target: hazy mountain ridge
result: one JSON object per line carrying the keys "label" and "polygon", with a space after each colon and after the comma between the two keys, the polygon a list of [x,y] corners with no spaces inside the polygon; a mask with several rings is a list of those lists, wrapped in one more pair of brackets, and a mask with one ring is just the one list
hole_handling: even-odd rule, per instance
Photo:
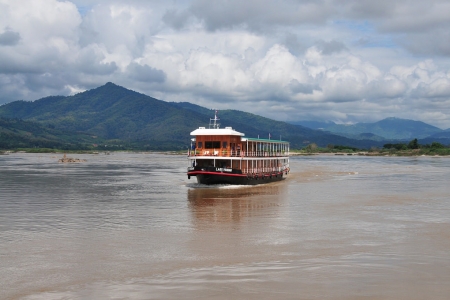
{"label": "hazy mountain ridge", "polygon": [[336,124],[337,123],[335,123],[331,121],[324,122],[322,121],[298,121],[294,122],[288,122],[294,125],[298,125],[313,129],[318,130],[323,130],[323,129]]}
{"label": "hazy mountain ridge", "polygon": [[323,127],[322,130],[347,137],[357,139],[361,137],[366,138],[370,137],[369,133],[373,135],[372,139],[380,140],[410,140],[415,138],[422,139],[430,137],[430,138],[437,134],[438,135],[446,131],[423,122],[391,117],[372,123],[359,123],[350,125],[344,124],[337,124],[333,123],[330,125]]}

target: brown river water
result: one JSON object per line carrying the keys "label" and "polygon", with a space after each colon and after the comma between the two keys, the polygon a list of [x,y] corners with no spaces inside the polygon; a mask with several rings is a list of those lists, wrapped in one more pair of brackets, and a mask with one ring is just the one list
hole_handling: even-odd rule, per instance
{"label": "brown river water", "polygon": [[0,299],[376,299],[450,299],[450,158],[430,157],[400,158],[386,157],[326,156],[291,157],[291,172],[285,181],[259,186],[203,186],[186,177],[187,157],[174,155],[129,153],[94,154],[74,154],[68,156],[87,160],[77,164],[61,164],[57,162],[63,155],[49,154],[13,154],[0,156]]}

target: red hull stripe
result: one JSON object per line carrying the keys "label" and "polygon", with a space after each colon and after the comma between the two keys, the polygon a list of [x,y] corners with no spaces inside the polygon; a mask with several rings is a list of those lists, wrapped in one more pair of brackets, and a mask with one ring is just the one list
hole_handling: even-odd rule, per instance
{"label": "red hull stripe", "polygon": [[[193,172],[188,172],[187,175],[194,176],[203,174],[204,175],[217,175],[224,176],[243,177],[247,177],[247,175],[243,174],[224,173],[204,171],[191,171]],[[284,174],[281,172],[272,174],[273,176],[275,175]],[[271,175],[269,174],[264,174],[263,177],[268,177]],[[257,175],[260,177],[262,176],[259,174],[254,174]],[[249,173],[249,177],[251,177],[250,175]]]}
{"label": "red hull stripe", "polygon": [[207,175],[216,175],[225,176],[242,177],[246,177],[246,175],[242,174],[223,173],[216,172],[200,171],[199,171],[195,171],[191,172],[188,172],[187,175],[195,176],[198,175],[202,174]]}

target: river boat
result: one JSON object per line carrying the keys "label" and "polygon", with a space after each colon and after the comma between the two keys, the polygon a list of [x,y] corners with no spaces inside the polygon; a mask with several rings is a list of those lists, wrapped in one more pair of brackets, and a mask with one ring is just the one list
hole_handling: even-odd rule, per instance
{"label": "river boat", "polygon": [[191,146],[188,151],[188,160],[189,166],[187,170],[188,179],[195,175],[199,184],[221,184],[254,185],[282,180],[289,174],[289,142],[280,140],[271,139],[270,133],[268,139],[254,138],[247,138],[244,133],[238,132],[231,127],[219,128],[217,112],[216,110],[214,119],[210,119],[209,128],[200,127],[189,134],[195,137],[191,139]]}

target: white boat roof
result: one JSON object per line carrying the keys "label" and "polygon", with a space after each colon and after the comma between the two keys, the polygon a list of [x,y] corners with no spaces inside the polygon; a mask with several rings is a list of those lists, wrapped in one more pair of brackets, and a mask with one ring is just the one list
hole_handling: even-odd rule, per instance
{"label": "white boat roof", "polygon": [[209,135],[229,135],[240,136],[244,136],[245,134],[236,131],[230,127],[221,128],[217,129],[208,129],[204,127],[199,127],[199,128],[191,132],[190,135],[196,136]]}

